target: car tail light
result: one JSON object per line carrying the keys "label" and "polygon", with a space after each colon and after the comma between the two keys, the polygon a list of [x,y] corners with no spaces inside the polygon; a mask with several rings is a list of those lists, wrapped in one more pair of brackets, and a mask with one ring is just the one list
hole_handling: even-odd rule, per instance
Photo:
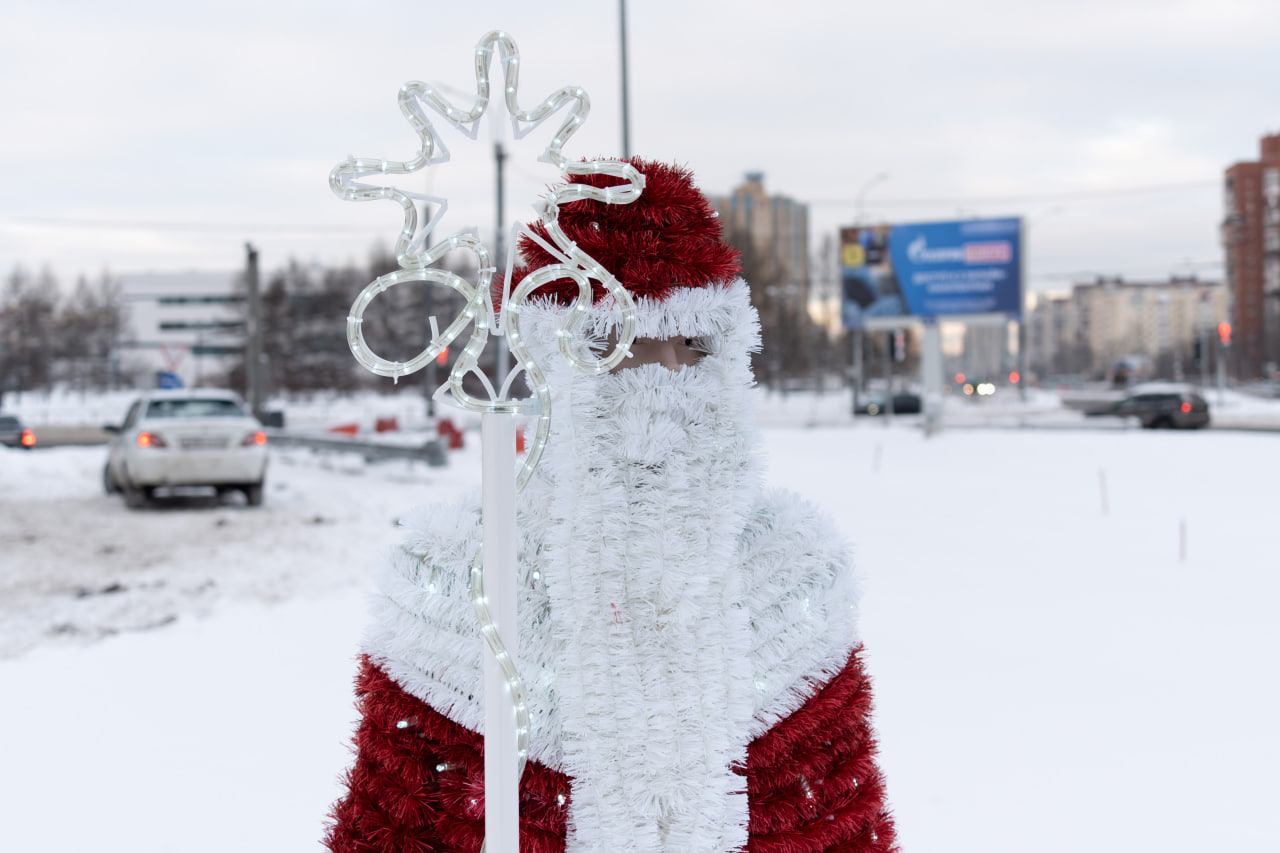
{"label": "car tail light", "polygon": [[34,433],[29,429],[23,429],[20,438],[20,442],[23,447],[33,447],[36,443],[36,438]]}
{"label": "car tail light", "polygon": [[142,448],[165,448],[167,445],[163,438],[159,435],[144,431],[139,433],[137,437],[137,445]]}
{"label": "car tail light", "polygon": [[241,446],[259,446],[267,444],[267,437],[264,431],[259,431],[246,435],[242,441]]}
{"label": "car tail light", "polygon": [[1184,413],[1188,413],[1192,411],[1192,404],[1189,402],[1183,402],[1181,405],[1181,411]]}

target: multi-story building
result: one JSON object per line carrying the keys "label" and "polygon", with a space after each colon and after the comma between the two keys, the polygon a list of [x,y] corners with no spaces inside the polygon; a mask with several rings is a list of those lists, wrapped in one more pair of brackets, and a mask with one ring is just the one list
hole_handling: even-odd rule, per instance
{"label": "multi-story building", "polygon": [[122,296],[127,306],[125,328],[120,344],[131,356],[128,360],[135,370],[134,382],[149,386],[161,374],[170,374],[187,387],[224,381],[230,367],[240,359],[245,343],[245,296],[238,273],[187,272],[119,275]]}
{"label": "multi-story building", "polygon": [[1029,295],[1028,326],[1026,338],[1028,349],[1027,366],[1033,376],[1043,380],[1069,376],[1079,376],[1089,371],[1090,359],[1087,348],[1081,341],[1079,332],[1080,314],[1070,292],[1062,293],[1037,293]]}
{"label": "multi-story building", "polygon": [[743,182],[727,196],[708,196],[723,224],[725,239],[742,253],[743,273],[751,285],[753,302],[760,314],[764,341],[763,357],[758,365],[764,368],[766,382],[776,376],[807,370],[811,343],[807,338],[814,328],[809,313],[810,289],[808,206],[781,195],[768,195],[764,187],[764,172],[749,172]]}
{"label": "multi-story building", "polygon": [[1005,377],[1014,366],[1015,360],[1010,347],[1010,331],[1007,322],[986,324],[966,324],[963,338],[963,351],[956,363],[958,372],[962,372],[972,381],[996,381],[1003,382]]}
{"label": "multi-story building", "polygon": [[1222,284],[1189,277],[1173,277],[1164,282],[1137,282],[1108,277],[1074,285],[1071,294],[1039,297],[1028,318],[1029,361],[1033,374],[1040,377],[1070,374],[1102,379],[1111,375],[1118,362],[1142,364],[1144,372],[1165,379],[1194,379],[1217,353],[1217,325],[1227,318],[1227,293]]}
{"label": "multi-story building", "polygon": [[1280,363],[1280,133],[1261,138],[1259,161],[1236,163],[1226,170],[1224,188],[1225,215],[1222,227],[1227,285],[1230,293],[1234,356],[1230,363],[1240,378],[1254,378],[1275,373]]}

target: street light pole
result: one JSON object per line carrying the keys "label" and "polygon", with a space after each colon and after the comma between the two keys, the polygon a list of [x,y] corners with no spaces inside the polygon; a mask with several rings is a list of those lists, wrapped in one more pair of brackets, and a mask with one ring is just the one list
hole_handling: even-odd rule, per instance
{"label": "street light pole", "polygon": [[631,155],[630,146],[629,115],[628,55],[627,48],[627,25],[626,0],[620,0],[619,5],[620,29],[621,92],[621,119],[622,153],[624,159],[629,159]]}
{"label": "street light pole", "polygon": [[[505,152],[501,141],[496,141],[494,147],[496,178],[496,217],[494,247],[494,257],[491,264],[504,274],[506,262],[504,240],[505,235],[504,190],[504,163],[508,156]],[[506,376],[510,368],[510,352],[506,334],[498,337],[495,355],[495,378],[500,382],[502,377]],[[503,318],[504,325],[507,320]],[[502,310],[500,305],[497,310]]]}
{"label": "street light pole", "polygon": [[879,184],[889,179],[890,175],[886,172],[880,172],[867,181],[860,189],[856,196],[855,209],[855,224],[862,225],[864,217],[864,205],[865,199],[870,190]]}

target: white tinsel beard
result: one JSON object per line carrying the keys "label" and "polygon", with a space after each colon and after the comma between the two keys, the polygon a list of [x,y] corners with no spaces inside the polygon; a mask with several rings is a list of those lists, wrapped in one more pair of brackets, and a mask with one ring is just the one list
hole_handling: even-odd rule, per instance
{"label": "white tinsel beard", "polygon": [[709,356],[698,365],[675,372],[652,364],[601,377],[575,376],[568,399],[561,398],[543,467],[547,477],[539,491],[549,504],[546,581],[553,629],[565,654],[556,679],[566,771],[575,781],[570,817],[570,850],[723,851],[746,845],[747,805],[744,780],[731,772],[731,765],[744,762],[752,707],[749,633],[735,551],[749,502],[758,485],[753,461],[754,435],[748,410],[748,375],[735,368],[736,360]]}

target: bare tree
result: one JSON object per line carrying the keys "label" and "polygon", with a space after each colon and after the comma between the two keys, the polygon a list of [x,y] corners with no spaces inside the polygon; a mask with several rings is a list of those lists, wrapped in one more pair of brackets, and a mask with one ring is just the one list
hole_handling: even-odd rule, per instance
{"label": "bare tree", "polygon": [[15,267],[6,280],[0,303],[0,374],[3,378],[4,390],[17,391],[50,388],[53,379],[54,350],[54,323],[58,292],[57,283],[49,270],[44,270],[34,279],[22,267]]}

